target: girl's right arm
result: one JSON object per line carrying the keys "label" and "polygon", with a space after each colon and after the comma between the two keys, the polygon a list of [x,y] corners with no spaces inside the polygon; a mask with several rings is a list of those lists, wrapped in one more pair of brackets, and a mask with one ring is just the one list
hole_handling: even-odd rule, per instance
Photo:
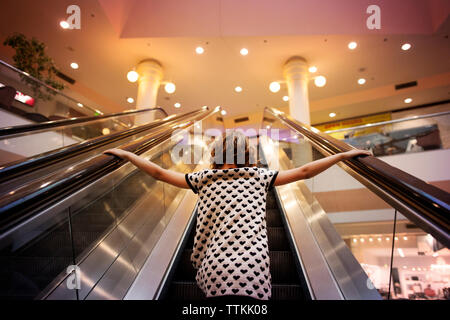
{"label": "girl's right arm", "polygon": [[141,170],[145,172],[154,178],[161,181],[166,182],[172,185],[182,188],[189,188],[185,178],[185,174],[178,172],[173,171],[162,168],[156,164],[139,156],[135,154],[121,149],[114,148],[103,151],[104,154],[111,154],[123,159],[128,160]]}

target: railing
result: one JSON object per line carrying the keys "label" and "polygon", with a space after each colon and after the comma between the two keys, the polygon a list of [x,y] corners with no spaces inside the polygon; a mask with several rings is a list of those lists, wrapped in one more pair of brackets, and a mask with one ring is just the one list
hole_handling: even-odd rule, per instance
{"label": "railing", "polygon": [[[427,269],[430,277],[440,276],[444,279],[450,279],[449,267],[445,260],[439,260],[440,255],[447,256],[449,247],[450,195],[446,192],[408,174],[374,157],[360,157],[345,161],[315,177],[306,181],[299,188],[304,191],[297,195],[298,201],[322,251],[345,297],[355,297],[355,291],[359,284],[351,282],[352,274],[358,273],[349,261],[356,259],[372,281],[366,285],[377,289],[384,298],[420,298],[424,293],[415,295],[410,289],[410,285],[417,279],[422,280],[424,286],[427,282],[423,270]],[[353,147],[315,129],[300,123],[277,109],[266,108],[263,126],[280,131],[277,144],[295,168],[316,159],[349,150]],[[440,299],[445,296],[444,292],[450,283],[439,280]],[[418,262],[412,262],[414,250],[423,254]],[[348,249],[353,253],[354,258],[349,258]],[[430,272],[433,268],[441,272]],[[430,285],[438,282],[429,280]]]}
{"label": "railing", "polygon": [[31,172],[35,172],[41,168],[48,167],[61,162],[72,157],[81,155],[85,153],[124,139],[143,133],[151,129],[183,119],[205,111],[205,109],[201,109],[199,110],[179,115],[175,115],[160,119],[145,125],[105,135],[85,141],[81,143],[60,148],[31,157],[8,163],[0,168],[0,183],[13,179]]}
{"label": "railing", "polygon": [[[41,131],[51,129],[57,129],[63,127],[73,126],[77,124],[84,124],[89,122],[98,121],[111,118],[116,118],[134,115],[146,112],[154,111],[158,111],[163,113],[167,118],[168,114],[163,108],[157,107],[155,108],[150,108],[135,110],[130,110],[122,112],[89,117],[80,117],[76,118],[66,119],[44,122],[33,124],[19,125],[7,127],[0,128],[0,138],[4,138],[7,136],[15,135],[23,133],[31,133],[37,131]],[[128,125],[124,127],[129,127]]]}
{"label": "railing", "polygon": [[[56,89],[42,81],[19,69],[9,64],[2,60],[0,60],[0,65],[7,68],[16,73],[22,75],[20,76],[25,77],[45,88],[45,89],[50,91],[54,94],[56,94],[63,97],[69,101],[73,102],[73,106],[79,106],[80,102],[80,101],[77,100]],[[99,114],[103,114],[103,112],[97,109],[91,107],[83,103],[81,107],[85,108],[94,114],[98,113]]]}
{"label": "railing", "polygon": [[375,156],[380,156],[440,149],[446,149],[450,147],[450,141],[448,138],[448,124],[450,121],[450,110],[444,112],[440,112],[397,119],[333,130],[326,130],[324,132],[353,146],[362,149],[371,149]]}
{"label": "railing", "polygon": [[[128,162],[111,155],[99,154],[70,167],[62,169],[48,176],[40,178],[7,193],[0,201],[0,255],[4,262],[1,267],[2,271],[10,272],[12,286],[0,292],[9,298],[76,299],[121,299],[137,274],[169,221],[179,201],[178,188],[163,185]],[[184,140],[171,139],[181,128],[193,132],[193,124],[198,121],[208,122],[220,109],[208,110],[204,108],[188,116],[155,128],[147,135],[119,147],[150,159],[160,166],[183,172],[190,170],[190,166],[171,161],[171,148]],[[66,278],[70,276],[65,271],[69,265],[82,271],[81,286],[66,286]],[[21,287],[15,284],[25,278],[32,287]],[[45,268],[47,261],[52,261],[52,269]],[[20,280],[14,277],[20,273]],[[12,265],[19,267],[14,271]]]}

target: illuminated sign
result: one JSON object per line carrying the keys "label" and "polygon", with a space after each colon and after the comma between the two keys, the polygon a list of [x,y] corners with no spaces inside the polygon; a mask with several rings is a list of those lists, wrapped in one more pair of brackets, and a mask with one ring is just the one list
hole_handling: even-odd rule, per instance
{"label": "illuminated sign", "polygon": [[[35,102],[34,98],[30,97],[31,96],[26,95],[19,91],[16,91],[15,100],[19,101],[20,102],[30,106],[34,106],[34,102]],[[4,87],[5,85],[1,83],[0,82],[0,87]]]}

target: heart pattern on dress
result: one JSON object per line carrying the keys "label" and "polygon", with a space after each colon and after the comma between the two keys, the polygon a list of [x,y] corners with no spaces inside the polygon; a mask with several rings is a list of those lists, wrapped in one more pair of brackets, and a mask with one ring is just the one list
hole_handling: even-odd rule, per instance
{"label": "heart pattern on dress", "polygon": [[194,268],[197,269],[196,282],[207,297],[226,295],[243,295],[262,300],[268,300],[271,296],[271,282],[269,254],[267,239],[266,219],[266,197],[279,171],[256,167],[245,167],[233,169],[208,169],[184,175],[190,188],[199,195],[197,210],[197,217],[193,251],[191,258]]}

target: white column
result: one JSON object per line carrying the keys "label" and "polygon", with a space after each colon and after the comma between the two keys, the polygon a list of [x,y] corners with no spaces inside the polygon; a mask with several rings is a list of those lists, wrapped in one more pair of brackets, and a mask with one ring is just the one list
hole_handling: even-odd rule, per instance
{"label": "white column", "polygon": [[294,56],[287,60],[283,69],[283,74],[287,84],[289,96],[289,107],[290,115],[295,119],[305,124],[310,125],[310,116],[308,92],[308,68],[306,60],[301,57]]}
{"label": "white column", "polygon": [[[308,92],[308,68],[306,60],[302,57],[294,56],[287,60],[283,69],[283,74],[287,84],[289,96],[289,114],[295,119],[306,125],[310,125],[310,116]],[[292,160],[294,165],[298,167],[310,162],[313,160],[311,143],[299,135],[299,143],[294,143],[290,145],[292,154]],[[307,182],[307,186],[311,188],[310,184]]]}
{"label": "white column", "polygon": [[[138,84],[138,89],[136,105],[136,109],[142,109],[156,107],[157,95],[160,84],[163,77],[163,70],[161,64],[157,61],[152,59],[148,59],[139,63],[137,67],[137,71],[139,75]],[[140,125],[145,124],[154,120],[155,112],[149,112],[137,116],[135,121],[136,125]]]}

